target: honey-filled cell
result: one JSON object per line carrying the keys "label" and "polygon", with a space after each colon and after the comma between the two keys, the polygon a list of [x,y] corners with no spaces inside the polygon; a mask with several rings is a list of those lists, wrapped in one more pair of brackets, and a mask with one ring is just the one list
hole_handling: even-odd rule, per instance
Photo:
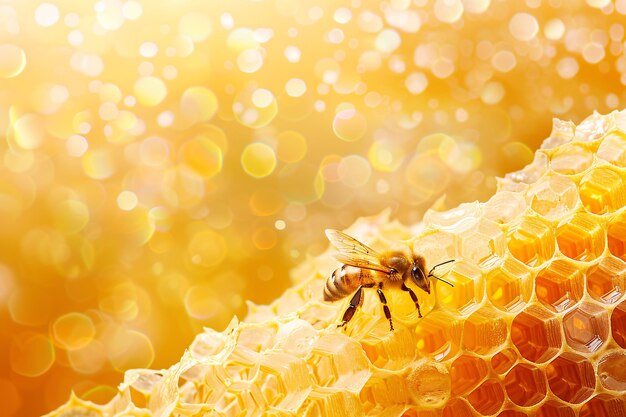
{"label": "honey-filled cell", "polygon": [[482,307],[467,318],[464,324],[463,333],[463,348],[480,355],[486,355],[492,353],[507,341],[507,324],[505,318],[496,310],[491,307]]}
{"label": "honey-filled cell", "polygon": [[511,340],[519,352],[521,356],[530,361],[536,363],[542,363],[548,361],[556,355],[561,347],[561,326],[558,318],[540,306],[536,305],[532,305],[515,317],[511,325]]}
{"label": "honey-filled cell", "polygon": [[626,187],[622,175],[614,169],[607,167],[599,167],[588,171],[580,181],[579,190],[580,198],[587,211],[596,214],[601,214],[610,213],[622,207],[626,204]]}
{"label": "honey-filled cell", "polygon": [[453,361],[450,368],[450,372],[452,383],[452,394],[456,396],[464,395],[476,388],[485,378],[488,374],[488,367],[485,361],[481,357],[466,355],[461,355]]}
{"label": "honey-filled cell", "polygon": [[616,257],[626,262],[626,210],[623,210],[611,219],[608,225],[607,233],[608,247],[610,252]]}
{"label": "honey-filled cell", "polygon": [[437,298],[439,303],[453,314],[458,315],[467,315],[476,310],[483,299],[484,291],[484,278],[479,268],[473,264],[465,261],[457,261],[446,276],[446,280],[452,282],[454,286],[442,285],[437,287]]}
{"label": "honey-filled cell", "polygon": [[613,338],[619,346],[626,349],[626,299],[616,306],[611,315],[611,326],[612,334]]}
{"label": "honey-filled cell", "polygon": [[620,392],[626,392],[626,351],[618,350],[619,351],[610,352],[599,359],[597,371],[599,381],[604,388]]}
{"label": "honey-filled cell", "polygon": [[614,131],[607,134],[597,150],[597,157],[619,167],[626,167],[626,133],[619,131]]}
{"label": "honey-filled cell", "polygon": [[584,404],[579,411],[579,417],[626,417],[626,403],[623,397],[624,396],[618,397],[607,394],[599,394]]}
{"label": "honey-filled cell", "polygon": [[620,300],[626,290],[626,262],[612,256],[606,256],[598,264],[591,267],[587,273],[587,291],[591,297],[600,302],[606,304],[611,304]]}
{"label": "honey-filled cell", "polygon": [[596,383],[595,373],[592,364],[583,356],[567,352],[561,355],[548,364],[546,368],[546,374],[551,391],[560,399],[567,402],[577,404],[583,403],[593,394]]}
{"label": "honey-filled cell", "polygon": [[442,311],[434,311],[419,321],[415,329],[415,334],[417,350],[421,355],[430,356],[437,360],[442,360],[452,357],[458,352],[461,340],[462,323],[454,316]]}
{"label": "honey-filled cell", "polygon": [[544,178],[531,186],[528,192],[531,207],[534,211],[550,221],[561,219],[569,214],[578,206],[579,200],[578,192],[576,184],[570,178],[560,175],[551,175]]}
{"label": "honey-filled cell", "polygon": [[535,292],[540,302],[549,309],[555,312],[562,312],[574,306],[581,298],[583,294],[585,285],[584,274],[579,267],[566,260],[558,259],[539,272],[535,281]]}
{"label": "honey-filled cell", "polygon": [[557,242],[560,252],[569,258],[580,261],[589,262],[595,260],[603,253],[605,246],[605,232],[603,228],[594,217],[586,213],[578,212],[571,217],[562,221],[559,225],[556,232]]}
{"label": "honey-filled cell", "polygon": [[542,370],[534,366],[526,364],[517,364],[506,374],[504,382],[507,395],[512,402],[519,406],[527,407],[537,404],[545,398],[547,390],[546,380]]}
{"label": "honey-filled cell", "polygon": [[549,400],[543,404],[536,412],[536,417],[575,417],[575,413],[571,406],[571,405],[555,400]]}
{"label": "honey-filled cell", "polygon": [[444,408],[442,413],[442,417],[475,417],[475,412],[471,408],[471,407],[464,399],[460,398],[455,398],[448,402]]}
{"label": "honey-filled cell", "polygon": [[543,264],[552,258],[556,249],[556,240],[551,227],[537,217],[524,217],[520,222],[511,225],[507,234],[507,244],[511,255],[523,263],[529,266],[538,266]]}
{"label": "honey-filled cell", "polygon": [[581,173],[592,165],[594,157],[593,152],[585,146],[575,143],[568,143],[559,147],[550,157],[550,167],[552,170],[561,174],[570,175]]}
{"label": "honey-filled cell", "polygon": [[502,264],[488,273],[486,279],[486,287],[487,297],[494,306],[501,310],[512,313],[521,310],[528,302],[532,294],[533,283],[531,273],[528,267],[512,257],[506,257]]}
{"label": "honey-filled cell", "polygon": [[601,348],[608,339],[609,329],[609,323],[607,310],[603,307],[598,306],[590,303],[583,303],[567,313],[563,318],[563,326],[565,337],[567,344],[575,350],[587,354],[595,352]]}
{"label": "honey-filled cell", "polygon": [[498,412],[502,406],[505,396],[504,390],[500,381],[496,379],[489,379],[484,382],[467,396],[468,401],[477,412],[484,416],[489,416]]}
{"label": "honey-filled cell", "polygon": [[491,365],[494,371],[500,375],[504,374],[509,371],[510,368],[515,365],[518,359],[518,355],[514,348],[506,348],[492,356],[491,361]]}

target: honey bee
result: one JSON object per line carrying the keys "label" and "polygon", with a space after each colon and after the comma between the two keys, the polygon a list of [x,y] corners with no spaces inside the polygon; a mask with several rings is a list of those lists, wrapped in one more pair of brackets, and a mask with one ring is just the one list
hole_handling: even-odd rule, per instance
{"label": "honey bee", "polygon": [[452,286],[453,284],[433,274],[436,268],[454,261],[450,260],[436,265],[426,274],[425,260],[423,256],[396,250],[387,251],[381,254],[341,231],[328,229],[325,232],[329,240],[339,251],[334,255],[344,265],[334,271],[332,275],[327,279],[324,290],[324,301],[337,301],[354,293],[346,310],[338,327],[344,327],[352,318],[357,308],[363,301],[363,289],[377,287],[377,293],[382,304],[384,313],[390,324],[390,331],[394,330],[391,314],[383,291],[383,287],[397,288],[408,293],[415,304],[419,317],[422,317],[418,300],[413,290],[406,286],[406,281],[410,280],[426,293],[430,294],[430,276]]}

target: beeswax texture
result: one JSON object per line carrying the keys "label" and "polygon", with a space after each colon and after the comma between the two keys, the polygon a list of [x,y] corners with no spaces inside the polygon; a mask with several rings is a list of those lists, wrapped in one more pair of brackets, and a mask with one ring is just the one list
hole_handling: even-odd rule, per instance
{"label": "beeswax texture", "polygon": [[346,232],[378,250],[404,243],[425,257],[429,266],[450,259],[457,260],[440,274],[455,284],[453,288],[436,281],[430,295],[416,289],[424,316],[420,320],[407,293],[389,291],[388,297],[396,329],[391,332],[375,293],[367,291],[364,303],[344,331],[336,326],[348,302],[324,303],[322,299],[324,281],[338,264],[332,256],[333,248],[292,270],[294,285],[268,307],[250,304],[248,316],[241,322],[235,318],[223,333],[208,329],[199,334],[179,362],[166,370],[128,370],[116,396],[107,406],[93,405],[74,397],[48,417],[153,416],[371,416],[452,417],[489,416],[626,417],[626,207],[626,111],[605,116],[594,114],[579,124],[555,120],[553,130],[529,166],[500,180],[497,192],[486,202],[466,203],[445,212],[428,211],[419,225],[405,226],[389,219],[387,214],[359,220]]}

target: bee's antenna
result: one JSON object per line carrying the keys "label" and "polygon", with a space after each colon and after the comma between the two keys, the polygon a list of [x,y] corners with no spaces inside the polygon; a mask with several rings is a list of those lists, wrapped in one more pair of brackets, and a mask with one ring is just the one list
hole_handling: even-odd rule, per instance
{"label": "bee's antenna", "polygon": [[433,277],[451,286],[452,287],[454,287],[454,285],[448,281],[445,280],[433,274],[433,272],[436,268],[441,266],[455,261],[456,260],[452,259],[438,264],[434,266],[433,267],[430,271],[428,275],[428,277]]}
{"label": "bee's antenna", "polygon": [[441,278],[435,275],[431,274],[430,273],[429,277],[433,277],[451,286],[452,287],[454,287],[454,285],[448,281]]}

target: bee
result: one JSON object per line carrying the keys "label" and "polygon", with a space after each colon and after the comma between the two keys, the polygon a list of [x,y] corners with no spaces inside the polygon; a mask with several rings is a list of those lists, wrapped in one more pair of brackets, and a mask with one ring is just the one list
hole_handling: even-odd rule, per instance
{"label": "bee", "polygon": [[338,327],[344,327],[352,318],[357,308],[363,301],[363,289],[377,287],[377,293],[385,315],[389,322],[391,331],[394,330],[392,318],[383,289],[385,287],[397,288],[408,293],[414,303],[420,318],[422,317],[419,303],[416,295],[413,290],[406,286],[406,281],[410,280],[426,293],[430,294],[430,277],[435,278],[453,287],[453,284],[433,274],[436,268],[454,261],[450,260],[436,265],[426,274],[426,266],[424,256],[396,250],[387,251],[381,254],[348,235],[340,231],[328,228],[325,232],[329,240],[338,250],[335,256],[343,265],[334,271],[332,275],[327,279],[324,290],[324,301],[337,301],[354,293],[346,310]]}

